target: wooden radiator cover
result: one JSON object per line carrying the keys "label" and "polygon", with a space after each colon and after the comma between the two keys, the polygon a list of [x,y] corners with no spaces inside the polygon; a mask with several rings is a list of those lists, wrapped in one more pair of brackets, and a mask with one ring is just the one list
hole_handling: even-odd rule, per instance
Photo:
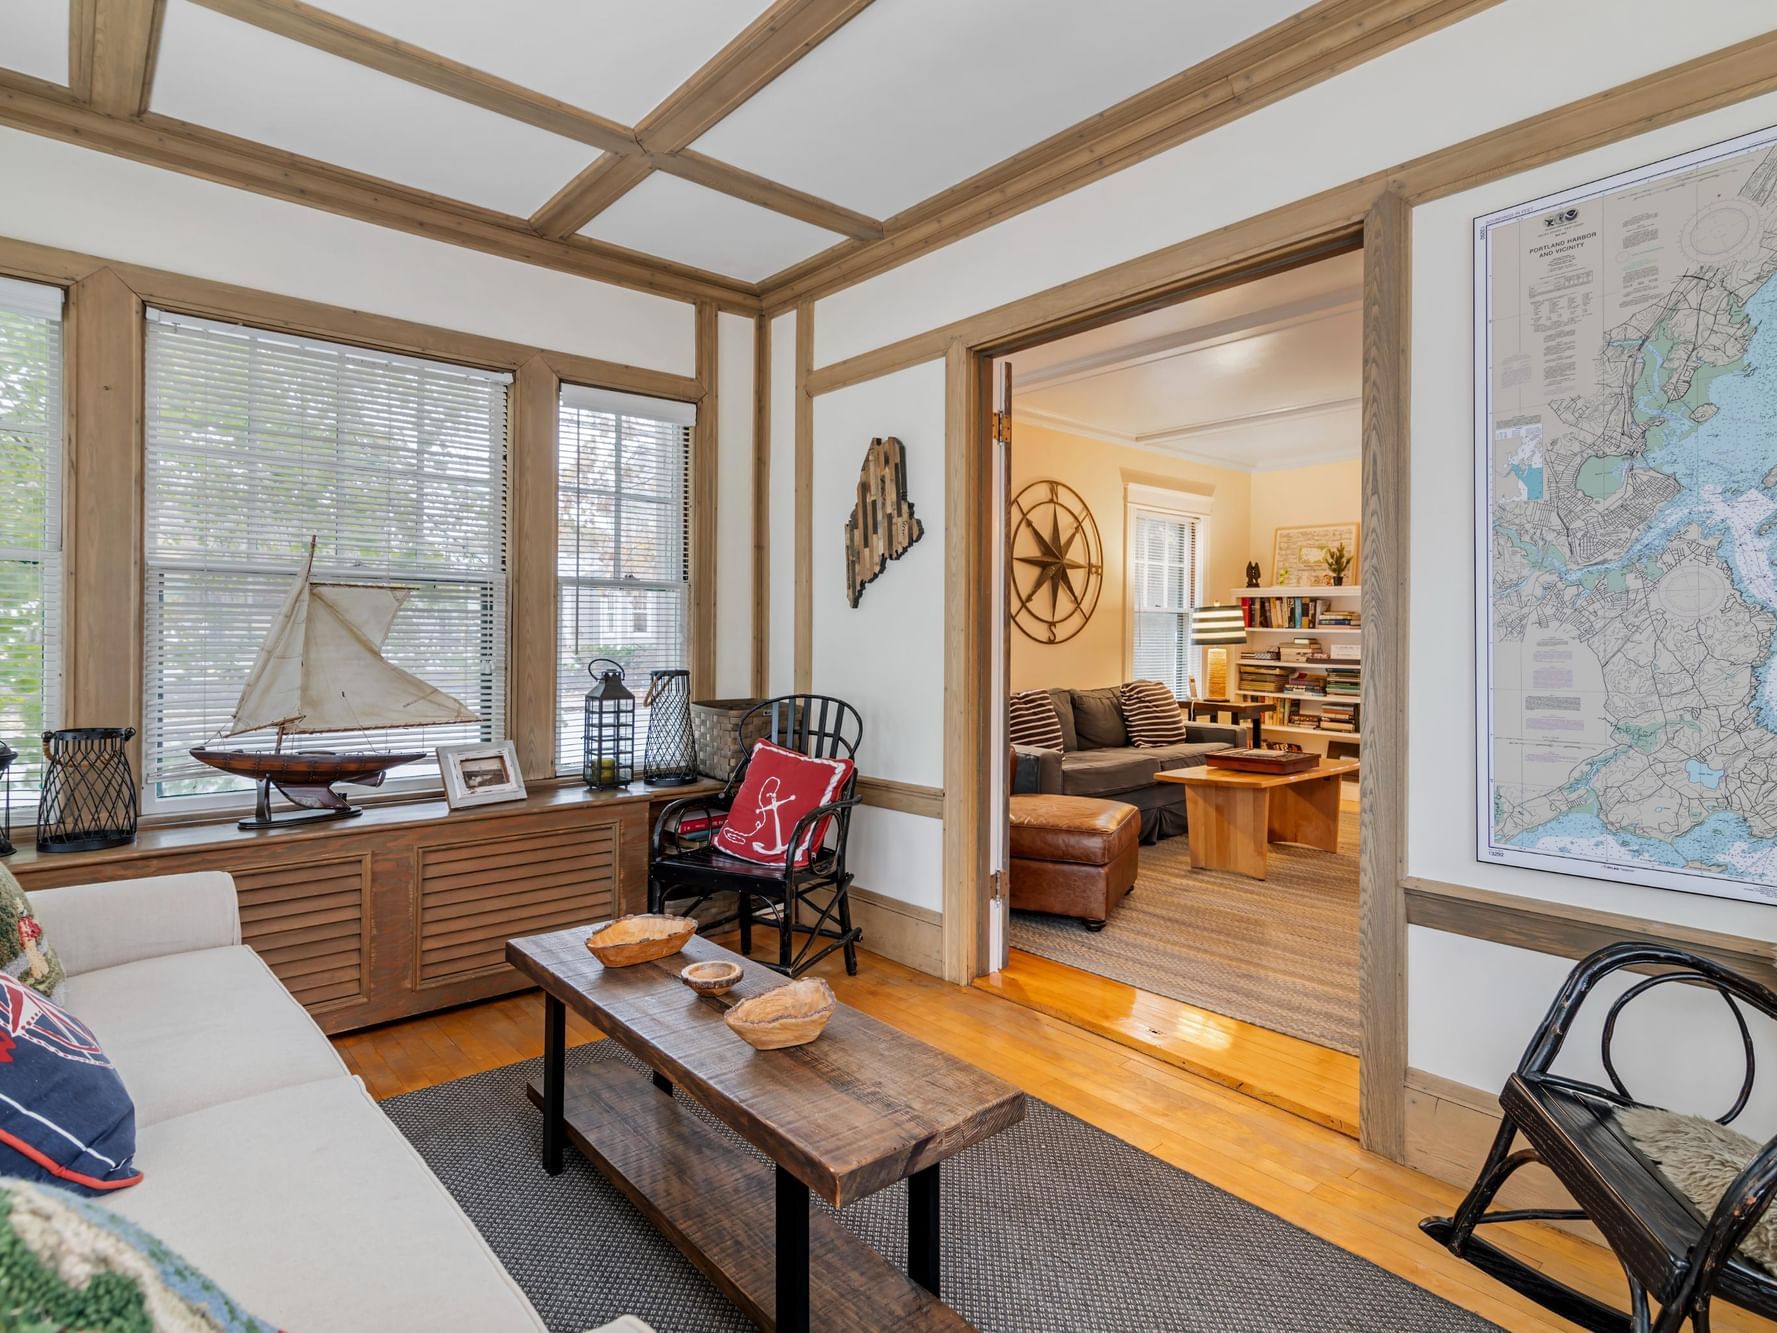
{"label": "wooden radiator cover", "polygon": [[515,834],[487,840],[421,848],[418,853],[417,982],[421,987],[505,969],[504,946],[509,937],[548,932],[617,914],[619,825],[609,823],[563,827],[539,836]]}
{"label": "wooden radiator cover", "polygon": [[344,1002],[364,999],[367,990],[368,926],[371,914],[370,857],[360,856],[302,864],[261,866],[234,871],[244,941],[255,949],[297,999],[310,1008],[335,1007]]}
{"label": "wooden radiator cover", "polygon": [[33,891],[86,882],[204,870],[223,870],[235,876],[244,938],[328,1032],[338,1032],[527,988],[529,983],[502,959],[507,937],[545,932],[645,909],[648,844],[654,805],[715,787],[714,783],[662,792],[594,793],[578,787],[547,788],[520,802],[452,812],[440,801],[374,806],[356,819],[272,833],[239,832],[231,823],[145,828],[133,845],[91,853],[42,856],[24,846],[10,864],[22,883]]}

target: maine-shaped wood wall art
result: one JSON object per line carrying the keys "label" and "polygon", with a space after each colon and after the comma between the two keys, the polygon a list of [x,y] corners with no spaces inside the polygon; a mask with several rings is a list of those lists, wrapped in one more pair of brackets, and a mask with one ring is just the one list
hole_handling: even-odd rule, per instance
{"label": "maine-shaped wood wall art", "polygon": [[858,480],[855,504],[845,528],[848,603],[856,609],[865,587],[882,573],[888,560],[900,558],[923,534],[923,527],[908,499],[905,452],[902,442],[896,437],[874,438],[867,449]]}

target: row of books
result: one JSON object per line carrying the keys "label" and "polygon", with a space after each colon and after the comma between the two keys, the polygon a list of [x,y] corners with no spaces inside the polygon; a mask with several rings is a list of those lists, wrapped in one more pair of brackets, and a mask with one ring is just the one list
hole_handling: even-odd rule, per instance
{"label": "row of books", "polygon": [[1358,696],[1361,692],[1361,671],[1350,668],[1331,668],[1325,674],[1325,692],[1330,695]]}
{"label": "row of books", "polygon": [[1240,601],[1245,624],[1250,627],[1265,628],[1309,628],[1333,626],[1354,627],[1359,623],[1357,610],[1337,607],[1325,600],[1311,597],[1242,597]]}
{"label": "row of books", "polygon": [[1358,729],[1356,705],[1328,703],[1321,712],[1318,723],[1319,729],[1331,732],[1355,733]]}

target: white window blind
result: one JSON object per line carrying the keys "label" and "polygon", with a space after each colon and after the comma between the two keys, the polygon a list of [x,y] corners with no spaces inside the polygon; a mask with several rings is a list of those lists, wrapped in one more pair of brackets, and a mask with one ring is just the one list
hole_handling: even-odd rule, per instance
{"label": "white window blind", "polygon": [[59,725],[61,684],[63,399],[62,378],[62,291],[58,288],[0,278],[0,479],[7,502],[0,509],[0,737],[20,753],[11,770],[14,786],[33,791],[41,774],[41,731]]}
{"label": "white window blind", "polygon": [[558,773],[582,771],[584,696],[594,683],[586,668],[590,659],[604,657],[619,661],[637,701],[636,764],[639,771],[645,751],[647,714],[642,705],[650,671],[688,666],[688,536],[687,507],[690,428],[695,414],[688,405],[564,386],[560,405],[558,465]]}
{"label": "white window blind", "polygon": [[[507,375],[150,310],[147,340],[146,393],[144,782],[149,804],[243,790],[248,784],[198,764],[186,752],[225,731],[257,653],[314,537],[316,578],[412,587],[383,647],[388,660],[468,704],[481,718],[475,724],[289,737],[286,749],[430,750],[441,744],[504,738],[507,590]],[[393,770],[392,786],[436,783],[435,760]],[[250,733],[228,743],[270,747],[271,736]]]}
{"label": "white window blind", "polygon": [[1158,680],[1168,685],[1178,697],[1184,697],[1194,668],[1190,637],[1190,612],[1200,598],[1199,517],[1130,506],[1129,515],[1129,577],[1132,611],[1132,673],[1135,678]]}

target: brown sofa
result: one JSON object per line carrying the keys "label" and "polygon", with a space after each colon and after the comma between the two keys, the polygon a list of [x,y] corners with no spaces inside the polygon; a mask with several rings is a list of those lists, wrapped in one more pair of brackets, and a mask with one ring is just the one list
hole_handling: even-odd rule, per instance
{"label": "brown sofa", "polygon": [[1090,690],[1054,689],[1047,691],[1055,703],[1063,735],[1063,751],[1016,747],[1013,792],[1105,798],[1135,806],[1140,813],[1140,840],[1145,844],[1186,832],[1184,787],[1153,780],[1159,771],[1201,765],[1204,755],[1215,750],[1239,747],[1247,743],[1241,727],[1187,722],[1185,744],[1153,748],[1131,747],[1114,686]]}

